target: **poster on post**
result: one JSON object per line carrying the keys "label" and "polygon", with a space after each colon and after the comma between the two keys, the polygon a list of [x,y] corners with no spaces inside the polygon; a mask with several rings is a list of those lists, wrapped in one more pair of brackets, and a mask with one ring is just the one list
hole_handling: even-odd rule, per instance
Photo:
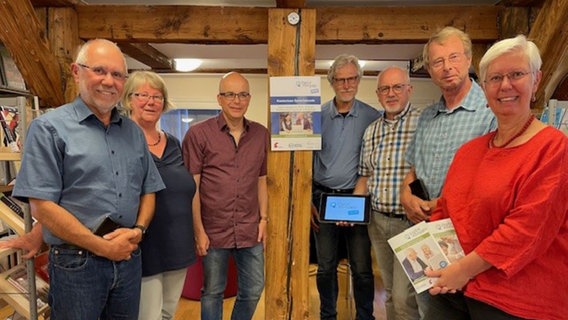
{"label": "poster on post", "polygon": [[270,103],[271,125],[271,151],[321,150],[321,78],[318,76],[293,76],[291,77],[270,77]]}

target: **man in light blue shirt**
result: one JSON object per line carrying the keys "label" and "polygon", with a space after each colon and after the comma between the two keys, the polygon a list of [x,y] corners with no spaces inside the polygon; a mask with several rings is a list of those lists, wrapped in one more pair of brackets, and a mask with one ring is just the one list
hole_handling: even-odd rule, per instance
{"label": "man in light blue shirt", "polygon": [[[435,208],[437,199],[440,194],[450,164],[457,149],[467,141],[493,130],[496,126],[495,117],[489,108],[483,92],[479,85],[470,78],[468,72],[471,65],[471,41],[468,35],[460,30],[453,27],[446,27],[432,37],[424,47],[423,56],[425,65],[434,83],[440,87],[442,94],[440,101],[426,108],[421,115],[416,133],[407,150],[406,159],[412,167],[410,171],[406,176],[401,188],[401,201],[409,220],[415,223],[428,219],[430,213]],[[409,183],[418,178],[422,180],[430,196],[431,201],[425,201],[411,194]]]}
{"label": "man in light blue shirt", "polygon": [[363,134],[368,125],[381,115],[379,111],[355,98],[360,80],[363,74],[357,58],[351,55],[339,55],[335,60],[330,69],[327,77],[336,94],[334,98],[323,105],[321,114],[322,124],[322,150],[314,152],[312,202],[312,214],[318,264],[316,280],[320,298],[320,319],[336,319],[337,315],[336,306],[338,293],[337,270],[339,256],[338,247],[340,237],[344,237],[346,241],[353,282],[353,289],[356,307],[356,319],[373,319],[374,282],[371,259],[371,247],[366,225],[356,225],[325,223],[318,224],[320,200],[323,193],[352,193],[358,177],[357,173],[362,139]]}
{"label": "man in light blue shirt", "polygon": [[[409,220],[415,224],[428,219],[439,197],[451,162],[457,149],[466,142],[490,131],[496,127],[495,118],[487,104],[483,91],[468,75],[472,59],[472,45],[469,36],[462,31],[453,27],[445,27],[430,38],[423,51],[424,63],[433,81],[443,91],[440,101],[426,108],[421,114],[416,132],[407,150],[405,159],[411,165],[411,169],[405,177],[401,186],[400,199]],[[424,200],[412,194],[409,184],[416,179],[422,179],[431,200]],[[426,314],[429,302],[429,292],[424,292],[418,295],[418,305],[421,318]]]}

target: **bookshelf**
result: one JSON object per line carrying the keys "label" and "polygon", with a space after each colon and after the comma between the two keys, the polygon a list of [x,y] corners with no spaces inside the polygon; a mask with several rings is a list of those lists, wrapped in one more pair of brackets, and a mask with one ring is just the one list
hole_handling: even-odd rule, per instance
{"label": "bookshelf", "polygon": [[28,319],[32,319],[31,311],[28,306],[34,298],[37,302],[36,309],[37,314],[41,315],[46,314],[49,309],[47,302],[47,294],[49,285],[40,278],[34,275],[36,286],[36,294],[29,294],[29,280],[27,268],[24,264],[19,264],[14,267],[4,272],[0,273],[0,293],[1,291],[3,296],[2,298],[13,307],[16,312]]}
{"label": "bookshelf", "polygon": [[[7,303],[19,314],[27,319],[44,319],[48,313],[47,296],[48,284],[35,276],[34,258],[23,262],[13,254],[17,250],[7,249],[0,249],[0,257],[11,258],[10,268],[0,274],[0,298]],[[13,187],[10,183],[12,171],[16,172],[19,170],[21,158],[20,141],[24,141],[27,114],[30,105],[37,104],[37,100],[29,93],[22,90],[0,87],[0,113],[0,119],[2,127],[0,131],[0,161],[10,163],[14,166],[6,166],[3,180],[0,186],[1,191],[10,193]],[[17,235],[21,235],[32,230],[32,218],[27,207],[23,209],[23,218],[5,203],[0,200],[0,220],[10,229],[14,231]],[[39,296],[41,301],[36,303]],[[15,121],[18,126],[13,126]],[[8,112],[18,112],[10,114]],[[12,117],[15,113],[17,116]]]}
{"label": "bookshelf", "polygon": [[541,121],[542,121],[560,130],[568,136],[568,100],[561,100],[551,99],[545,108],[541,117]]}

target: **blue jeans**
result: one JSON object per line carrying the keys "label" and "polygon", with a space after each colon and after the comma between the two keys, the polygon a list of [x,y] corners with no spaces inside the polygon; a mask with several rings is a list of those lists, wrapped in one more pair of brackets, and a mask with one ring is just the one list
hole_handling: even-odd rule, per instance
{"label": "blue jeans", "polygon": [[225,249],[219,248],[210,248],[206,256],[202,258],[204,277],[204,284],[202,289],[201,304],[201,320],[222,320],[223,316],[223,297],[226,284],[229,255],[233,255],[237,269],[237,275],[238,287],[236,300],[231,315],[231,320],[251,319],[254,313],[264,287],[264,258],[263,245],[259,244],[253,247]]}
{"label": "blue jeans", "polygon": [[427,290],[418,296],[399,262],[388,243],[388,239],[402,232],[413,224],[405,219],[394,218],[385,216],[380,213],[373,211],[371,217],[371,221],[368,227],[369,235],[377,259],[377,263],[386,292],[386,299],[385,304],[387,320],[417,320],[422,318],[428,305],[429,294]]}
{"label": "blue jeans", "polygon": [[[345,237],[347,246],[348,258],[351,270],[353,287],[353,291],[356,308],[356,320],[362,320],[373,319],[374,283],[371,256],[371,246],[366,225],[356,225],[352,227],[339,227],[332,223],[320,223],[319,232],[315,232],[316,247],[318,262],[318,269],[316,277],[316,282],[320,298],[320,320],[336,319],[337,313],[338,282],[337,278],[338,256],[338,243],[341,236]],[[313,198],[314,203],[319,211],[319,203],[322,193],[315,191]]]}
{"label": "blue jeans", "polygon": [[102,257],[96,256],[86,250],[52,246],[49,255],[49,273],[50,279],[49,302],[51,309],[51,319],[56,320],[67,319],[71,320],[137,319],[140,299],[141,277],[141,253],[140,248],[133,252],[130,260],[115,262]]}

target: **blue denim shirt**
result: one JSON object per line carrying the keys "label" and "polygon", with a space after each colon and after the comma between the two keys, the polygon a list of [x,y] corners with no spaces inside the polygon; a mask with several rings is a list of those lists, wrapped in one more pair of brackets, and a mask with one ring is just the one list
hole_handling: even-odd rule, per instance
{"label": "blue denim shirt", "polygon": [[448,110],[443,97],[436,103],[426,108],[421,114],[416,132],[407,150],[406,159],[415,169],[417,177],[422,179],[429,193],[432,198],[439,197],[450,165],[458,148],[466,142],[491,131],[496,128],[496,121],[493,112],[488,108],[484,93],[479,85],[472,79],[472,88],[456,109]]}
{"label": "blue denim shirt", "polygon": [[321,111],[322,145],[322,150],[314,152],[313,169],[313,177],[314,181],[329,188],[338,189],[347,189],[354,188],[358,175],[357,175],[363,134],[368,126],[374,121],[381,116],[382,112],[361,101],[355,100],[351,109],[345,118],[339,114],[335,105],[334,98],[324,104]]}
{"label": "blue denim shirt", "polygon": [[[34,198],[52,201],[66,209],[87,227],[91,229],[99,223],[105,216],[109,216],[116,222],[124,226],[130,227],[135,224],[138,213],[140,199],[142,195],[159,191],[165,187],[148,150],[143,134],[136,124],[129,119],[119,115],[116,109],[113,110],[110,124],[106,128],[87,107],[81,99],[77,98],[72,102],[47,113],[32,121],[26,137],[21,169],[18,173],[13,195],[23,199]],[[44,240],[49,244],[60,244],[64,242],[44,228]]]}

